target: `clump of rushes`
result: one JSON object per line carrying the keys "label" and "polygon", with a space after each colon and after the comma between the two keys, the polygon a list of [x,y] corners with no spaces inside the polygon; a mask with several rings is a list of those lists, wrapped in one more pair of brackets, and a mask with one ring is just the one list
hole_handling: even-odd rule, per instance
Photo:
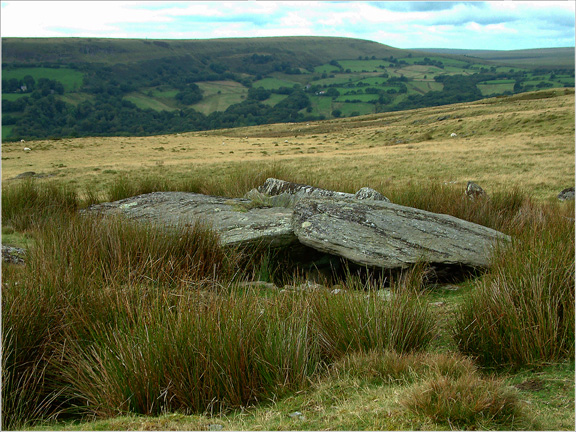
{"label": "clump of rushes", "polygon": [[[137,293],[125,300],[109,301],[117,318],[96,321],[92,315],[78,316],[62,349],[61,373],[69,384],[70,394],[87,413],[106,416],[122,413],[157,414],[176,411],[190,412],[220,411],[278,397],[307,387],[312,376],[335,358],[354,351],[381,351],[384,346],[401,352],[424,349],[431,336],[431,318],[423,313],[421,305],[404,297],[395,301],[361,297],[354,299],[320,293],[284,292],[265,298],[249,290],[232,290],[225,295],[206,292],[178,291],[177,297],[165,296],[153,290],[144,291],[129,287]],[[330,318],[335,313],[339,314],[349,331],[342,333],[342,328],[329,330],[320,323],[332,326]],[[360,319],[355,315],[362,310]],[[344,306],[353,303],[351,309]]]}
{"label": "clump of rushes", "polygon": [[78,209],[79,201],[75,190],[67,185],[56,182],[39,182],[34,179],[27,179],[21,182],[2,187],[2,225],[11,224],[17,231],[23,231],[31,228],[36,224],[43,224],[52,217],[64,213],[69,214]]}
{"label": "clump of rushes", "polygon": [[434,319],[426,303],[420,300],[418,296],[410,292],[400,292],[387,299],[382,296],[374,289],[365,294],[335,295],[328,293],[320,293],[314,297],[312,305],[318,334],[318,339],[324,358],[335,360],[350,351],[366,351],[371,349],[390,350],[405,352],[424,350],[435,335]]}
{"label": "clump of rushes", "polygon": [[476,357],[480,363],[487,366],[522,365],[532,365],[574,357],[575,339],[574,325],[575,299],[574,222],[559,209],[544,212],[539,209],[525,208],[525,214],[519,214],[517,220],[521,228],[514,233],[511,244],[497,248],[491,269],[476,285],[469,300],[461,306],[456,318],[454,336],[461,352]]}
{"label": "clump of rushes", "polygon": [[471,360],[458,353],[442,353],[418,352],[400,353],[393,350],[370,350],[365,352],[358,352],[350,353],[334,363],[331,369],[331,374],[338,376],[346,376],[364,379],[376,384],[397,383],[408,384],[420,381],[425,377],[432,375],[443,375],[455,380],[461,376],[476,373],[476,368]]}
{"label": "clump of rushes", "polygon": [[109,416],[125,412],[145,414],[157,414],[176,411],[189,412],[219,411],[283,395],[286,391],[301,389],[308,385],[308,379],[317,369],[320,358],[311,335],[310,320],[306,311],[306,299],[302,296],[281,295],[273,299],[263,300],[251,293],[210,296],[197,292],[180,295],[176,301],[156,296],[149,300],[146,308],[135,313],[132,307],[124,315],[131,317],[113,325],[104,322],[83,324],[90,329],[90,344],[73,335],[63,349],[65,362],[62,366],[62,373],[70,384],[71,396],[81,402],[86,412],[102,416]]}
{"label": "clump of rushes", "polygon": [[[220,248],[216,234],[199,224],[176,231],[168,231],[131,223],[118,219],[100,219],[75,215],[63,214],[52,218],[50,223],[38,226],[35,232],[35,245],[27,252],[26,267],[2,266],[2,311],[3,411],[3,426],[10,428],[22,423],[18,413],[43,413],[43,418],[59,411],[63,402],[62,390],[66,385],[57,369],[62,355],[56,348],[72,342],[65,333],[71,328],[84,340],[90,340],[91,327],[85,324],[105,322],[120,326],[129,311],[133,315],[150,307],[147,301],[151,291],[158,291],[163,296],[171,298],[170,289],[192,289],[205,286],[218,287],[222,281],[232,278],[238,271],[233,251],[226,253]],[[149,287],[147,292],[140,287]]]}
{"label": "clump of rushes", "polygon": [[53,334],[58,332],[60,320],[55,316],[56,304],[42,288],[22,281],[16,284],[10,276],[12,272],[3,266],[2,313],[2,430],[22,429],[40,419],[47,419],[58,411],[57,400],[62,389],[55,389],[48,383],[50,371],[48,366],[52,351],[50,347]]}
{"label": "clump of rushes", "polygon": [[120,217],[108,218],[76,215],[55,220],[49,227],[38,232],[35,248],[30,251],[29,266],[36,278],[43,278],[42,282],[57,286],[74,286],[75,290],[92,286],[96,283],[109,284],[144,281],[170,285],[191,283],[206,279],[231,277],[236,270],[234,252],[226,252],[220,247],[217,234],[200,223],[171,230],[128,221]]}

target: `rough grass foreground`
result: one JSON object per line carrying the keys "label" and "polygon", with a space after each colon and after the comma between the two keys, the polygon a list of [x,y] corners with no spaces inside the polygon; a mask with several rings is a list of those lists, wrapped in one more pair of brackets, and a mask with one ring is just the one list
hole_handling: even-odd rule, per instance
{"label": "rough grass foreground", "polygon": [[[44,190],[34,183],[17,193],[3,193],[3,213],[11,202],[11,213],[3,214],[3,223],[28,229],[34,240],[25,267],[3,266],[2,327],[2,429],[24,428],[40,420],[84,416],[112,417],[121,414],[145,414],[221,412],[271,400],[290,401],[303,390],[329,388],[337,394],[338,382],[347,388],[362,381],[382,392],[379,397],[398,401],[388,407],[386,413],[404,412],[398,423],[382,420],[381,428],[410,428],[411,421],[424,427],[493,428],[527,428],[528,416],[512,390],[480,373],[471,362],[471,357],[490,367],[536,365],[574,357],[574,208],[560,203],[536,205],[516,191],[482,203],[455,200],[448,189],[445,211],[510,233],[515,240],[496,254],[492,270],[476,281],[470,299],[458,309],[451,331],[460,353],[447,354],[443,360],[428,352],[437,321],[418,288],[395,285],[391,302],[383,301],[368,285],[366,292],[349,291],[343,295],[291,291],[266,293],[237,288],[237,282],[251,278],[259,264],[241,254],[218,249],[214,234],[200,225],[176,234],[133,225],[120,220],[107,221],[76,216],[73,211],[83,204],[65,188]],[[437,194],[396,193],[396,202],[443,210]],[[346,424],[350,428],[370,428],[376,425]],[[404,386],[388,394],[389,385]],[[456,362],[458,373],[447,373]]]}

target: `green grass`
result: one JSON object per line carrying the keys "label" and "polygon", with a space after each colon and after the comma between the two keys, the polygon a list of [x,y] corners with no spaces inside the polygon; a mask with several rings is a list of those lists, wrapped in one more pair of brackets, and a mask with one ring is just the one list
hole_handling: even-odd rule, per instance
{"label": "green grass", "polygon": [[254,88],[262,87],[268,90],[273,89],[277,89],[281,87],[285,87],[292,88],[296,82],[292,81],[284,80],[276,78],[264,78],[253,83]]}
{"label": "green grass", "polygon": [[[353,113],[357,113],[357,115],[363,115],[370,114],[374,113],[374,105],[369,103],[334,103],[334,108],[342,110],[343,116],[349,116]],[[350,97],[353,98],[353,96]]]}
{"label": "green grass", "polygon": [[234,82],[222,82],[218,83],[214,82],[199,82],[198,85],[203,93],[203,100],[198,103],[193,105],[194,109],[203,113],[208,114],[214,111],[225,111],[230,105],[242,102],[248,93],[248,89]]}
{"label": "green grass", "polygon": [[574,428],[574,401],[574,372],[575,368],[574,359],[566,361],[537,368],[525,368],[504,378],[507,383],[517,388],[521,399],[527,401],[534,416],[538,421],[540,429],[555,430],[570,430]]}
{"label": "green grass", "polygon": [[91,95],[83,93],[78,92],[76,93],[66,93],[63,95],[58,95],[58,99],[76,106],[81,103],[87,101],[92,101],[94,97]]}
{"label": "green grass", "polygon": [[378,66],[383,66],[387,68],[390,63],[386,61],[381,59],[379,60],[340,60],[339,62],[344,70],[350,69],[352,73],[353,72],[372,72],[376,71],[380,73],[384,73],[384,69],[383,69]]}
{"label": "green grass", "polygon": [[286,95],[276,94],[272,94],[269,98],[262,102],[265,104],[269,105],[274,106],[289,96]]}
{"label": "green grass", "polygon": [[2,79],[13,79],[11,78],[22,79],[24,76],[28,75],[32,76],[37,82],[39,78],[45,78],[58,81],[62,83],[66,92],[74,91],[78,89],[82,86],[83,78],[83,73],[73,69],[65,68],[52,68],[34,67],[32,68],[25,68],[3,69],[2,74]]}
{"label": "green grass", "polygon": [[318,96],[310,96],[311,105],[313,109],[312,113],[315,115],[323,115],[327,118],[331,118],[331,113],[333,109],[333,103],[332,99],[328,97]]}
{"label": "green grass", "polygon": [[177,109],[173,101],[168,102],[168,104],[158,99],[151,97],[138,93],[134,93],[128,95],[123,98],[133,103],[140,109],[153,109],[157,111],[172,111]]}
{"label": "green grass", "polygon": [[14,101],[19,99],[23,97],[30,97],[30,93],[5,93],[3,94],[2,95],[2,99],[10,101]]}
{"label": "green grass", "polygon": [[2,129],[2,138],[3,140],[7,138],[11,135],[13,128],[13,126],[4,126],[3,124]]}

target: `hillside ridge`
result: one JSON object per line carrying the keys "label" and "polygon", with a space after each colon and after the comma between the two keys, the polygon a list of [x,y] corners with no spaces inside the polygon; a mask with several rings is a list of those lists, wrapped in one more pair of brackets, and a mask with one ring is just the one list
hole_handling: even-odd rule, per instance
{"label": "hillside ridge", "polygon": [[307,61],[315,60],[319,65],[335,57],[355,59],[359,55],[391,55],[406,51],[368,40],[336,37],[293,36],[289,37],[227,38],[215,39],[118,39],[96,38],[2,38],[3,62],[7,63],[20,62],[101,62],[108,63],[131,62],[187,55],[197,58],[211,57],[223,60],[239,55],[262,53],[290,56],[297,54]]}

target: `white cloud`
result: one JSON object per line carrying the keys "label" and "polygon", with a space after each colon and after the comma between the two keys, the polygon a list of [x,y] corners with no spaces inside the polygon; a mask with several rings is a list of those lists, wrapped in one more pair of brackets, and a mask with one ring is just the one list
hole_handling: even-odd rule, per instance
{"label": "white cloud", "polygon": [[134,8],[135,2],[68,1],[53,2],[49,1],[14,1],[2,3],[2,35],[14,37],[44,36],[51,35],[65,35],[73,30],[78,35],[90,33],[100,33],[104,35],[122,31],[122,24],[170,22],[169,18],[158,14],[150,10]]}
{"label": "white cloud", "polygon": [[53,1],[8,1],[2,3],[2,37],[43,37],[52,36],[156,38],[192,38],[311,35],[355,37],[372,40],[400,48],[423,47],[455,47],[459,43],[464,48],[506,49],[554,46],[567,43],[574,47],[574,1],[546,2],[542,1],[522,2],[512,1],[460,2],[283,1]]}

